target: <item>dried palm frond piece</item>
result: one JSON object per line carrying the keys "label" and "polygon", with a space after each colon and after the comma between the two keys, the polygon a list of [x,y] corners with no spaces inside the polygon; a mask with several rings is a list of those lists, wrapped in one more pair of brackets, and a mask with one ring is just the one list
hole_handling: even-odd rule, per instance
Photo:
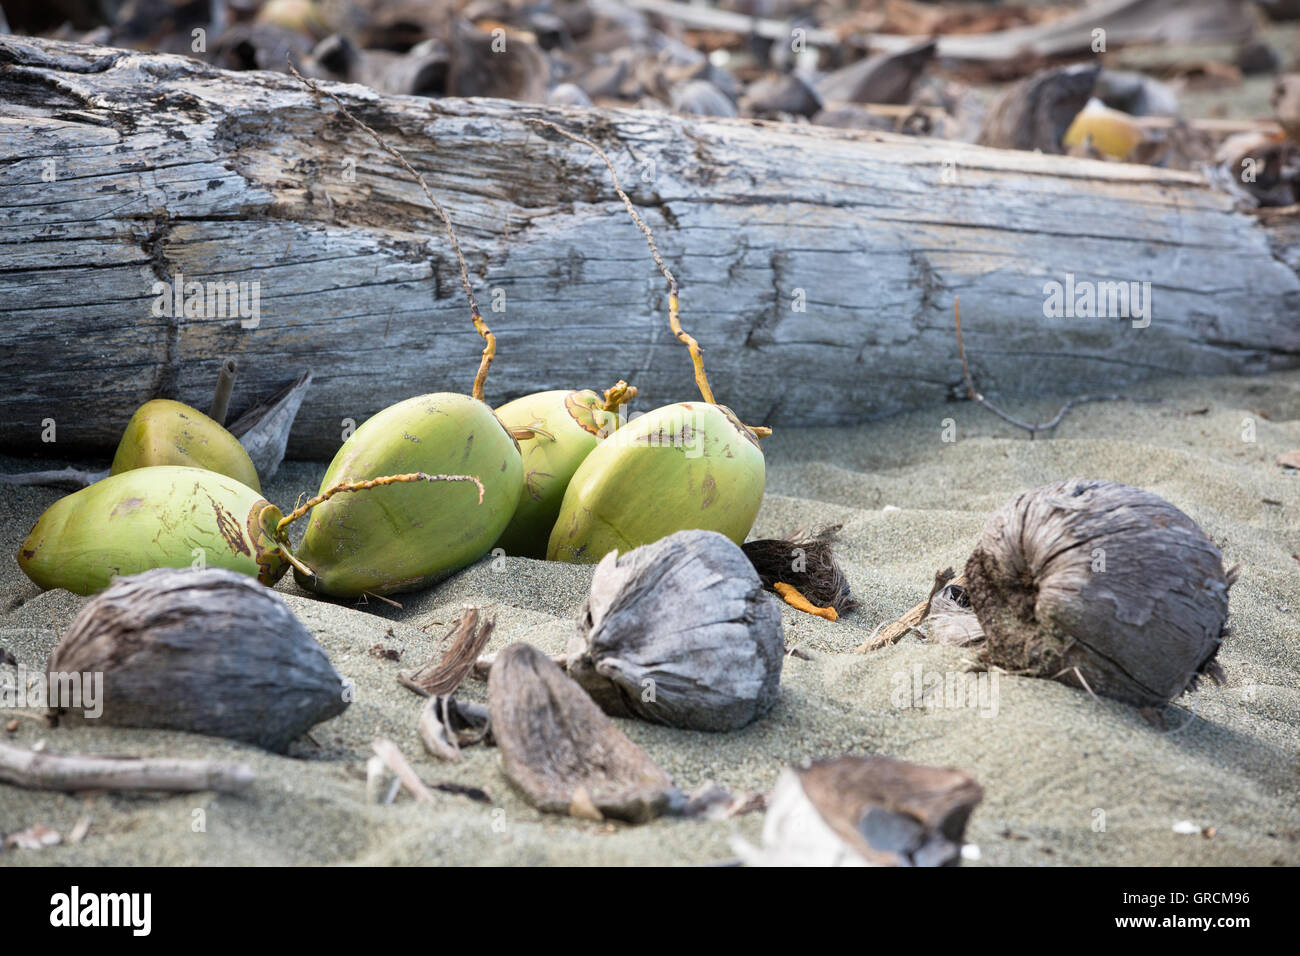
{"label": "dried palm frond piece", "polygon": [[276,474],[284,456],[290,431],[312,381],[311,372],[304,372],[266,399],[247,411],[228,427],[229,432],[236,437],[248,453],[262,480],[267,481]]}
{"label": "dried palm frond piece", "polygon": [[787,866],[959,866],[966,821],[984,793],[975,780],[960,770],[924,766],[880,756],[868,757],[846,756],[784,771],[768,801],[760,849],[738,842],[737,849],[747,864]]}
{"label": "dried palm frond piece", "polygon": [[1112,482],[1077,479],[1035,489],[1017,497],[989,518],[965,570],[970,601],[987,637],[983,661],[1013,672],[1052,679],[1140,707],[1162,706],[1195,686],[1202,675],[1218,681],[1223,674],[1215,659],[1225,632],[1230,587],[1236,575],[1224,569],[1221,552],[1189,516],[1165,500],[1145,490]]}
{"label": "dried palm frond piece", "polygon": [[566,650],[567,672],[606,713],[696,730],[723,731],[741,728],[766,713],[778,699],[785,639],[779,610],[763,592],[760,579],[740,548],[721,533],[690,529],[622,554],[610,553],[597,565],[588,599]]}
{"label": "dried palm frond piece", "polygon": [[214,567],[203,571],[158,569],[119,579],[85,605],[50,657],[48,675],[104,674],[100,702],[51,702],[51,711],[65,720],[96,717],[90,705],[103,709],[93,723],[184,731],[236,739],[280,753],[313,725],[342,713],[350,702],[343,679],[333,668],[326,653],[275,592],[244,575]]}
{"label": "dried palm frond piece", "polygon": [[848,582],[834,555],[833,548],[842,525],[837,524],[825,527],[813,533],[799,531],[789,539],[759,539],[747,542],[741,547],[757,572],[764,588],[775,592],[777,583],[783,583],[795,589],[814,605],[833,608],[838,616],[859,607],[859,602],[853,598]]}
{"label": "dried palm frond piece", "polygon": [[452,645],[436,664],[431,660],[412,671],[398,673],[398,682],[422,695],[437,697],[451,695],[474,668],[476,660],[490,638],[495,626],[495,618],[481,618],[479,607],[468,607],[453,625],[448,635],[452,640]]}
{"label": "dried palm frond piece", "polygon": [[653,763],[646,753],[618,730],[586,693],[542,653],[528,644],[515,643],[501,651],[491,669],[488,689],[490,718],[505,774],[532,805],[543,811],[593,819],[613,818],[640,824],[661,815],[684,800],[666,773]]}
{"label": "dried palm frond piece", "polygon": [[454,761],[459,759],[461,748],[486,741],[490,735],[490,722],[487,709],[481,705],[459,702],[449,695],[431,696],[422,707],[417,725],[417,731],[427,750],[432,754],[446,760]]}

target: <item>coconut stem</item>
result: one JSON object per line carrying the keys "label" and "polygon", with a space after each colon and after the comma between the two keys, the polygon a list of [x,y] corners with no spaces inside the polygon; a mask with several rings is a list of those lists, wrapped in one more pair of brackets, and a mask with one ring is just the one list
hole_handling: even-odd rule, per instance
{"label": "coconut stem", "polygon": [[638,388],[629,385],[621,378],[615,385],[605,390],[604,395],[603,410],[609,412],[615,412],[623,405],[631,401],[638,393]]}
{"label": "coconut stem", "polygon": [[286,55],[290,72],[314,94],[328,96],[351,122],[368,133],[379,147],[395,159],[418,183],[430,203],[442,219],[453,250],[459,264],[460,276],[471,310],[473,324],[485,341],[479,368],[474,381],[472,396],[482,402],[484,395],[484,384],[496,350],[496,340],[483,319],[471,284],[467,265],[449,216],[442,204],[434,197],[423,176],[410,165],[401,152],[387,142],[371,127],[357,118],[342,102],[337,95],[301,75]]}
{"label": "coconut stem", "polygon": [[482,503],[484,495],[484,488],[482,483],[476,476],[442,474],[432,475],[422,472],[404,474],[383,476],[368,480],[346,481],[335,484],[320,494],[308,500],[280,520],[276,527],[277,535],[282,534],[289,525],[304,516],[316,506],[325,502],[338,493],[359,491],[398,483],[420,481],[473,481],[478,487],[478,504]]}
{"label": "coconut stem", "polygon": [[666,265],[658,248],[651,230],[638,213],[630,198],[622,187],[617,173],[611,161],[603,150],[590,139],[571,132],[550,121],[533,118],[526,122],[552,130],[573,141],[587,146],[602,160],[610,173],[615,191],[633,220],[646,239],[655,262],[668,284],[670,325],[676,337],[688,346],[695,370],[695,380],[705,401],[710,404],[716,404],[704,370],[702,349],[696,340],[684,331],[680,325],[677,281]]}
{"label": "coconut stem", "polygon": [[693,364],[696,383],[705,401],[710,404],[717,404],[707,379],[703,363],[703,350],[696,340],[683,329],[680,323],[677,291],[674,283],[670,290],[669,301],[670,327],[677,338],[688,347]]}

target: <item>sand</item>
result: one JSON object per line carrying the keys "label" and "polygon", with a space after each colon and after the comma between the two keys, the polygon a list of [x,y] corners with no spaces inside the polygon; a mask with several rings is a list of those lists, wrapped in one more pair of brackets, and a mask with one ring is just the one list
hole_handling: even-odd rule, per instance
{"label": "sand", "polygon": [[[836,624],[783,610],[787,640],[812,658],[787,657],[778,707],[746,730],[718,736],[619,720],[619,726],[688,790],[709,779],[734,790],[769,790],[784,766],[815,758],[874,753],[962,768],[987,791],[966,832],[981,864],[1167,865],[1300,863],[1297,750],[1300,745],[1300,475],[1274,463],[1279,453],[1300,447],[1300,372],[1255,378],[1160,381],[1132,391],[1166,399],[1160,405],[1092,404],[1075,409],[1051,438],[1031,439],[975,406],[960,401],[856,428],[782,430],[766,442],[769,491],[753,534],[767,536],[831,522],[845,523],[840,556],[862,607]],[[758,840],[762,814],[717,821],[662,820],[645,826],[594,823],[537,813],[510,787],[493,749],[472,748],[454,765],[427,756],[414,730],[420,700],[395,682],[395,672],[441,653],[448,624],[466,602],[486,605],[499,619],[490,651],[520,640],[560,652],[589,585],[591,569],[517,559],[485,560],[426,592],[401,596],[401,609],[376,601],[356,608],[307,598],[287,579],[278,589],[358,690],[355,704],[280,756],[197,735],[100,727],[56,728],[24,718],[0,739],[61,752],[196,756],[247,762],[259,777],[245,796],[63,795],[0,786],[0,835],[40,823],[67,834],[86,813],[94,820],[82,843],[0,853],[0,864],[690,864],[734,860],[733,839]],[[1148,488],[1185,510],[1218,542],[1241,575],[1231,594],[1231,634],[1221,653],[1227,684],[1202,688],[1167,710],[1163,730],[1129,707],[1045,680],[1000,676],[993,707],[915,707],[900,693],[915,674],[962,674],[974,653],[907,638],[898,646],[866,655],[852,653],[875,629],[925,596],[936,569],[962,563],[988,514],[1021,490],[1070,477],[1106,478]],[[0,644],[30,669],[39,669],[83,600],[62,591],[38,593],[12,557],[30,525],[60,492],[32,487],[0,495]],[[488,802],[440,792],[431,807],[402,796],[390,807],[366,804],[364,767],[377,734],[393,739],[427,782],[456,782],[484,789]],[[268,497],[283,505],[316,488],[323,465],[291,462],[267,486]],[[1049,418],[1059,402],[1008,402],[1020,416]],[[48,466],[0,457],[0,470],[16,471]],[[397,663],[369,653],[376,644],[402,652]],[[485,701],[485,684],[467,682],[463,696]],[[955,425],[955,442],[943,441],[945,418]],[[1206,832],[1175,832],[1186,821]],[[1249,420],[1255,441],[1242,440]]]}

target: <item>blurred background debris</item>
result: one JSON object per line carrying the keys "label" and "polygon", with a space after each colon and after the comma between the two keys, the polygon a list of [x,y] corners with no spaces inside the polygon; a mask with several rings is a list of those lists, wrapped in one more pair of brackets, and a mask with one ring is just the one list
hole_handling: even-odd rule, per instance
{"label": "blurred background debris", "polygon": [[0,30],[192,56],[230,70],[284,70],[287,55],[317,78],[359,83],[389,94],[499,98],[577,108],[638,108],[709,117],[784,121],[943,138],[962,142],[1203,171],[1248,206],[1292,205],[1297,201],[1296,134],[1300,118],[1300,2],[1296,0],[778,0],[100,0],[0,0]]}

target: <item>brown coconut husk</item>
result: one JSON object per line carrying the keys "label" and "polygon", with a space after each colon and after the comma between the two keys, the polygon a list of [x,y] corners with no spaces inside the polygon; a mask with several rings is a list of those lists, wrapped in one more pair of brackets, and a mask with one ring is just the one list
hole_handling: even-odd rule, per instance
{"label": "brown coconut husk", "polygon": [[814,605],[834,608],[838,616],[858,608],[859,602],[852,596],[849,583],[835,557],[833,548],[842,525],[836,524],[811,532],[802,529],[789,538],[760,539],[747,542],[741,547],[757,572],[764,588],[775,593],[775,585],[779,582],[791,585]]}

